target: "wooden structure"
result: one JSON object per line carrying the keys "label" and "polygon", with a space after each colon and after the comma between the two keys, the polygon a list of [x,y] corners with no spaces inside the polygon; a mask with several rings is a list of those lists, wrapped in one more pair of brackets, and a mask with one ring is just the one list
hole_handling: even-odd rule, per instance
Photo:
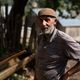
{"label": "wooden structure", "polygon": [[59,19],[58,22],[58,28],[66,33],[71,36],[77,41],[80,42],[80,19]]}
{"label": "wooden structure", "polygon": [[4,80],[5,79],[11,75],[16,71],[21,68],[25,69],[26,64],[27,64],[34,58],[35,54],[29,55],[31,56],[26,57],[22,60],[21,61],[18,57],[26,52],[26,50],[22,50],[24,51],[21,51],[17,53],[16,54],[9,57],[1,61],[0,62],[0,66],[4,67],[2,66],[6,65],[5,70],[4,68],[1,72],[0,70],[0,80]]}
{"label": "wooden structure", "polygon": [[[29,21],[27,17],[26,17],[25,21],[23,18],[24,14],[24,9],[26,4],[28,0],[14,0],[14,3],[11,10],[9,16],[6,11],[6,16],[3,21],[1,16],[0,19],[1,17],[0,21],[1,19],[0,24],[1,24],[0,27],[0,49],[3,49],[1,50],[0,51],[0,80],[4,80],[5,79],[15,72],[16,71],[21,68],[24,68],[26,64],[30,62],[34,57],[35,53],[34,55],[35,52],[36,44],[35,45],[36,39],[36,35],[35,28],[32,26],[33,22],[30,26],[28,23]],[[3,33],[5,33],[5,37],[3,39],[3,36],[2,32],[3,24],[6,32],[4,32]],[[7,7],[6,10],[7,12]],[[4,41],[3,43],[1,42]],[[3,44],[4,42],[4,46]]]}

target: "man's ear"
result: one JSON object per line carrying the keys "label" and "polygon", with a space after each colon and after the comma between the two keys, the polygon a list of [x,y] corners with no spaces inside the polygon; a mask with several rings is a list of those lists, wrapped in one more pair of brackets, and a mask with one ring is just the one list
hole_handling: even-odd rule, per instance
{"label": "man's ear", "polygon": [[55,19],[55,21],[54,25],[58,24],[57,23],[57,19]]}
{"label": "man's ear", "polygon": [[57,22],[57,19],[55,19],[55,22]]}

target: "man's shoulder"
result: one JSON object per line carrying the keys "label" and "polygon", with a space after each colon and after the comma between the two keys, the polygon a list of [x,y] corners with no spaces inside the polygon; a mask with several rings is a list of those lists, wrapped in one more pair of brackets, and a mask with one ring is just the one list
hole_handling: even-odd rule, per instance
{"label": "man's shoulder", "polygon": [[59,36],[64,40],[71,41],[75,41],[71,36],[66,33],[62,31],[58,30],[58,36]]}

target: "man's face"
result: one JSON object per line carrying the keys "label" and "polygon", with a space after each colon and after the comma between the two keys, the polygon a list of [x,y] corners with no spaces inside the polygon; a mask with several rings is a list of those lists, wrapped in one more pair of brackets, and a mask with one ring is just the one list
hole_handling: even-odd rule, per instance
{"label": "man's face", "polygon": [[39,17],[39,21],[40,27],[42,31],[44,34],[48,34],[52,33],[52,29],[53,30],[56,23],[56,18],[49,17],[43,16],[41,17]]}

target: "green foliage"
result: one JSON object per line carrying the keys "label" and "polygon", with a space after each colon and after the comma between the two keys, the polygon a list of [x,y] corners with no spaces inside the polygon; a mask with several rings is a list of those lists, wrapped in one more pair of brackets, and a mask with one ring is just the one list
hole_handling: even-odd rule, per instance
{"label": "green foliage", "polygon": [[13,4],[13,0],[0,0],[0,1],[2,5],[8,3],[6,4],[12,5]]}
{"label": "green foliage", "polygon": [[46,0],[46,6],[44,7],[51,7],[49,8],[53,7],[53,1],[49,0]]}
{"label": "green foliage", "polygon": [[13,80],[28,80],[28,78],[26,76],[17,74],[18,73],[15,73],[8,79]]}

